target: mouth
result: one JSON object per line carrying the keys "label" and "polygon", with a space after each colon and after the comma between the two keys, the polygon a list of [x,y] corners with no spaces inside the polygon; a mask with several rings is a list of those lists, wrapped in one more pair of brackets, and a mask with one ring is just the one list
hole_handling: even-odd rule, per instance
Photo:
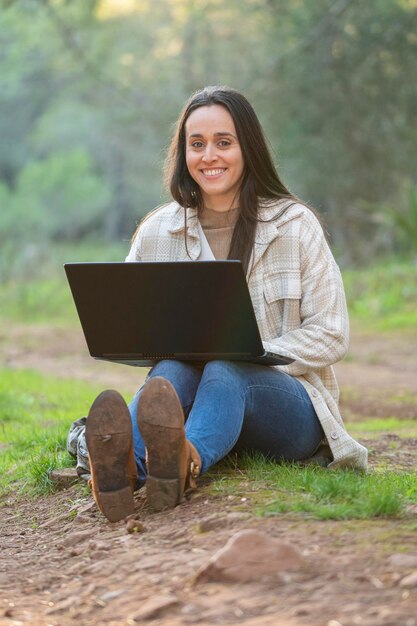
{"label": "mouth", "polygon": [[217,168],[213,169],[205,169],[201,170],[202,174],[207,178],[214,178],[219,176],[223,174],[226,170],[226,168]]}

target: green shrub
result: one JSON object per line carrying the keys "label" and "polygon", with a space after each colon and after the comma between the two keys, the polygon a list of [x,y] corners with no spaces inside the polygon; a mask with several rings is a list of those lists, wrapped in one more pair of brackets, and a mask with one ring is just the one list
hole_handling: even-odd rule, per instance
{"label": "green shrub", "polygon": [[343,273],[349,309],[351,316],[366,324],[382,329],[388,329],[404,327],[417,327],[417,265],[410,261],[394,262],[359,270],[348,270]]}

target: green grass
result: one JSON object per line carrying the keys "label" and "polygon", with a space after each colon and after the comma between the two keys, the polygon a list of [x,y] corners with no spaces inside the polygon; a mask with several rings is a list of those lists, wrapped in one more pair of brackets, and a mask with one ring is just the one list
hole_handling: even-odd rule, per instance
{"label": "green grass", "polygon": [[358,320],[365,326],[378,330],[388,330],[402,328],[412,328],[417,326],[417,263],[410,261],[391,261],[383,264],[363,269],[351,270],[346,270],[343,274],[349,309],[351,317]]}
{"label": "green grass", "polygon": [[[417,475],[392,471],[374,472],[366,475],[351,471],[333,471],[315,467],[304,467],[290,464],[278,465],[258,456],[245,456],[236,467],[227,461],[212,473],[213,480],[207,488],[210,493],[248,497],[256,513],[263,515],[275,515],[291,511],[302,513],[321,519],[336,519],[389,517],[401,515],[407,502],[417,502]],[[54,490],[47,476],[51,469],[70,466],[74,463],[66,451],[66,439],[70,423],[88,412],[91,402],[102,389],[76,380],[62,380],[35,372],[3,369],[0,373],[0,496],[13,489],[16,493],[44,494]]]}
{"label": "green grass", "polygon": [[0,316],[5,321],[13,320],[13,322],[28,323],[34,324],[47,322],[65,326],[79,324],[77,315],[66,279],[62,269],[62,276],[58,278],[20,282],[16,281],[5,283],[0,286],[0,297],[2,304]]}
{"label": "green grass", "polygon": [[295,464],[275,464],[258,455],[242,457],[239,462],[240,476],[233,471],[220,478],[215,478],[210,489],[213,494],[231,495],[248,498],[252,502],[257,515],[268,516],[291,512],[307,514],[317,519],[359,519],[395,517],[403,515],[406,504],[417,502],[417,475],[405,472],[385,471],[363,474],[350,470],[338,470],[334,471],[314,466],[303,466]]}
{"label": "green grass", "polygon": [[389,417],[387,418],[371,418],[359,421],[351,421],[347,424],[347,428],[350,434],[355,437],[359,437],[364,435],[377,437],[378,436],[385,433],[393,433],[401,437],[417,437],[417,420],[400,419],[395,417]]}
{"label": "green grass", "polygon": [[45,250],[36,250],[34,259],[22,263],[22,267],[15,270],[11,275],[7,274],[2,278],[4,270],[0,259],[0,320],[32,324],[46,322],[62,325],[70,325],[79,324],[72,298],[63,267],[65,262],[123,261],[129,250],[129,242],[122,242],[118,244],[109,244],[91,241],[74,246],[66,245],[51,245]]}
{"label": "green grass", "polygon": [[[248,496],[259,515],[276,515],[287,511],[298,512],[322,519],[371,518],[401,515],[407,502],[417,502],[417,476],[403,472],[383,471],[363,475],[348,471],[331,471],[318,468],[273,464],[264,459],[247,457],[238,468],[214,478],[209,490],[215,493]],[[12,490],[33,494],[46,493],[54,489],[47,477],[50,470],[71,465],[72,461],[65,449],[68,427],[73,420],[87,413],[92,400],[101,389],[76,380],[60,380],[33,372],[4,370],[0,371],[0,495]],[[111,246],[89,242],[76,247],[60,246],[39,252],[42,257],[22,265],[21,271],[0,282],[0,322],[47,323],[62,325],[79,324],[62,266],[67,261],[122,260],[130,247],[127,241]],[[344,271],[344,278],[351,317],[363,327],[379,331],[392,329],[417,327],[417,267],[411,263],[391,261],[377,267]],[[395,432],[403,436],[417,436],[415,421],[392,419],[368,419],[348,425],[353,436],[376,436],[384,432]]]}
{"label": "green grass", "polygon": [[49,470],[73,465],[72,459],[66,451],[66,440],[69,427],[72,421],[86,414],[94,398],[102,389],[76,380],[60,380],[31,371],[6,370],[0,370],[0,495],[8,492],[13,489],[27,493],[45,493],[53,489],[48,477]]}

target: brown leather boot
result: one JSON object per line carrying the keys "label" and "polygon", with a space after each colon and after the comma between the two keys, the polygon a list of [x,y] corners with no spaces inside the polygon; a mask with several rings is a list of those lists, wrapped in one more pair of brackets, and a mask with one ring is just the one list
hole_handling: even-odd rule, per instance
{"label": "brown leather boot", "polygon": [[133,438],[130,414],[124,399],[116,390],[106,390],[97,397],[92,405],[87,419],[85,432],[90,465],[92,493],[98,507],[108,520],[112,522],[120,521],[134,512],[133,492],[137,485],[137,468],[133,450]]}
{"label": "brown leather boot", "polygon": [[201,467],[201,459],[197,449],[185,438],[184,417],[181,405],[175,390],[169,381],[161,377],[153,377],[145,384],[139,399],[137,414],[138,426],[144,440],[147,452],[147,467],[148,473],[146,484],[147,500],[152,509],[158,511],[176,506],[181,501],[186,490],[196,487],[195,478],[199,475]]}

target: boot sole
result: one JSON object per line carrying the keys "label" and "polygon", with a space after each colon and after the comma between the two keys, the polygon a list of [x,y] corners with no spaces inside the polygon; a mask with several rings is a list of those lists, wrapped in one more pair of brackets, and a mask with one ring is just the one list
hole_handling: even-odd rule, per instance
{"label": "boot sole", "polygon": [[147,452],[148,475],[146,481],[147,502],[155,512],[174,507],[181,501],[183,494],[180,473],[180,451],[185,439],[184,430],[184,418],[181,404],[174,388],[167,380],[161,377],[154,377],[147,382],[141,394],[138,405],[137,418],[138,426],[144,440]]}
{"label": "boot sole", "polygon": [[95,497],[101,511],[110,522],[118,522],[134,512],[134,503],[132,489],[129,480],[127,471],[129,455],[132,447],[132,430],[130,414],[124,401],[120,394],[116,391],[108,390],[98,396],[91,407],[86,423],[86,438],[91,467]]}

